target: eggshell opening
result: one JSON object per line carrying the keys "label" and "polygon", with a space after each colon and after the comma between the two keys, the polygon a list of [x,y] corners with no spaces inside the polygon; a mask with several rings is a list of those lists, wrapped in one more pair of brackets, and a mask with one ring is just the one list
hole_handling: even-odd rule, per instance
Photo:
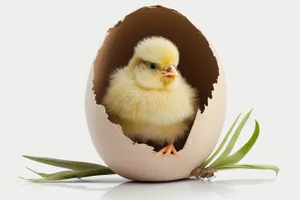
{"label": "eggshell opening", "polygon": [[[217,61],[205,37],[188,19],[176,11],[160,6],[155,6],[151,7],[144,7],[130,14],[122,21],[109,30],[102,47],[99,52],[94,64],[94,85],[93,89],[96,95],[95,98],[97,104],[101,104],[102,99],[104,95],[109,82],[108,76],[115,68],[127,65],[129,60],[133,55],[134,46],[145,37],[158,35],[169,39],[175,43],[178,48],[180,55],[180,60],[178,68],[183,76],[191,86],[197,89],[199,101],[198,104],[201,111],[203,113],[208,102],[208,98],[212,98],[213,84],[216,83],[219,75],[219,69]],[[179,140],[175,143],[175,147],[179,152],[183,147],[189,134],[188,131],[184,137]],[[159,145],[152,142],[146,143],[157,150],[161,149],[165,144]]]}
{"label": "eggshell opening", "polygon": [[[120,175],[131,180],[148,181],[163,181],[180,179],[188,177],[191,171],[205,161],[212,151],[216,144],[222,129],[225,114],[226,100],[226,90],[223,70],[218,64],[217,60],[208,42],[202,33],[184,16],[177,11],[160,6],[152,6],[138,9],[125,17],[126,18],[110,29],[99,51],[92,67],[88,81],[86,96],[86,117],[91,137],[94,145],[98,153],[105,163],[114,171]],[[199,104],[199,109],[190,132],[185,135],[187,136],[175,144],[175,148],[179,151],[180,161],[172,155],[163,161],[161,157],[157,157],[152,155],[153,148],[159,148],[154,144],[135,144],[127,137],[123,134],[120,126],[110,122],[104,108],[101,104],[104,95],[109,82],[108,76],[116,68],[127,65],[133,54],[134,46],[142,39],[149,36],[156,36],[158,35],[169,39],[177,45],[180,55],[180,62],[178,68],[188,83],[198,90]]]}

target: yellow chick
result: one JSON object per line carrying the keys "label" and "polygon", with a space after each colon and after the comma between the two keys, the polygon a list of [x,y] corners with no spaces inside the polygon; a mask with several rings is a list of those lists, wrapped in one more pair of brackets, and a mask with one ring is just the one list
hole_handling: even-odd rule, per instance
{"label": "yellow chick", "polygon": [[152,154],[157,155],[165,155],[162,157],[178,154],[174,146],[174,142],[188,132],[193,121],[197,111],[196,98],[196,90],[189,85],[181,75],[177,67],[179,63],[179,52],[176,46],[169,40],[165,38],[152,36],[144,39],[138,42],[134,49],[134,53],[127,66],[119,68],[112,73],[110,77],[110,82],[103,100],[106,111],[112,121],[120,125],[125,135],[134,141],[144,142],[151,141],[160,144],[167,142],[169,144],[159,151]]}

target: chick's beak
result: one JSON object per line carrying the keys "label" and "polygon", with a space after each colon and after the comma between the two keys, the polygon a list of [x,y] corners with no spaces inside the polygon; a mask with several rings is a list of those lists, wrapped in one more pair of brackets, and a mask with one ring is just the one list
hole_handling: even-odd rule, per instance
{"label": "chick's beak", "polygon": [[165,71],[163,71],[163,75],[169,78],[174,78],[179,76],[177,71],[174,65],[172,64],[171,63]]}

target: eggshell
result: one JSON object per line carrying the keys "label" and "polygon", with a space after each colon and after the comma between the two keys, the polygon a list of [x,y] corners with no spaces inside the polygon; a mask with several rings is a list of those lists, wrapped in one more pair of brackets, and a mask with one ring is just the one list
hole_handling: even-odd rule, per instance
{"label": "eggshell", "polygon": [[[218,141],[224,122],[226,107],[226,88],[223,68],[219,64],[216,58],[214,51],[205,37],[187,18],[175,10],[160,6],[152,6],[150,7],[143,7],[126,16],[124,20],[120,22],[108,31],[107,35],[90,71],[86,92],[86,118],[91,138],[94,145],[98,153],[107,166],[119,175],[131,180],[144,181],[167,181],[188,178],[192,170],[204,162],[212,152]],[[123,134],[120,126],[109,121],[104,107],[100,104],[109,81],[108,77],[114,68],[126,65],[133,54],[133,48],[139,40],[145,37],[154,35],[159,35],[168,38],[174,42],[178,48],[180,53],[180,63],[178,68],[189,84],[196,88],[199,93],[199,109],[190,132],[186,134],[186,138],[176,145],[181,162],[174,156],[170,156],[164,161],[162,157],[151,155],[155,147],[147,144],[134,144],[128,137]]]}

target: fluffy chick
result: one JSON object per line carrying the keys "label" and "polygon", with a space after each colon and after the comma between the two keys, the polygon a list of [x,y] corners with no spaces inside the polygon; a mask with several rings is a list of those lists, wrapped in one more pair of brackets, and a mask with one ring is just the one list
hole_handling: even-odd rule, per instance
{"label": "fluffy chick", "polygon": [[103,100],[103,104],[111,120],[121,126],[125,135],[135,141],[145,142],[150,141],[160,144],[167,142],[169,144],[158,152],[154,152],[155,155],[171,155],[172,153],[177,156],[177,151],[173,145],[176,140],[183,136],[189,129],[197,110],[196,101],[196,90],[189,85],[181,75],[177,68],[179,61],[179,52],[176,46],[168,39],[161,37],[148,37],[138,42],[134,49],[134,53],[127,66],[118,69],[113,72],[110,77],[110,82]]}

